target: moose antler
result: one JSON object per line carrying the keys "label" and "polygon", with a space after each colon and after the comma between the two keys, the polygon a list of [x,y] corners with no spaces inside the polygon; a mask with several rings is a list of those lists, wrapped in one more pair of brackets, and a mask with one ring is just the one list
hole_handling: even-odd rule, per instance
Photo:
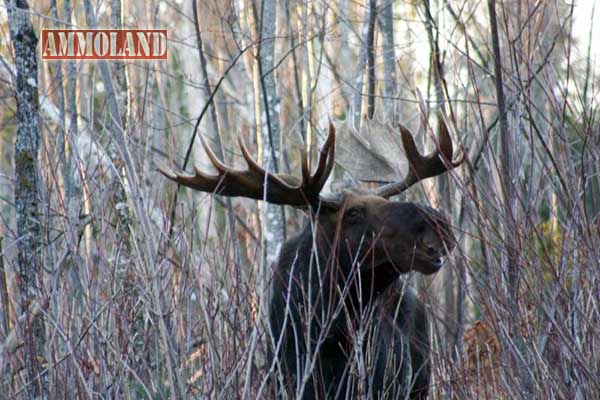
{"label": "moose antler", "polygon": [[301,159],[302,178],[284,174],[273,174],[265,171],[250,155],[242,140],[238,138],[239,146],[248,168],[244,170],[237,170],[223,164],[209,147],[204,138],[200,136],[202,145],[212,164],[217,171],[217,175],[207,174],[195,168],[195,175],[189,175],[182,172],[175,172],[167,167],[159,166],[159,171],[168,178],[184,186],[201,191],[232,197],[238,196],[267,201],[271,203],[299,207],[318,207],[320,199],[320,193],[334,166],[335,152],[335,127],[330,124],[327,138],[321,149],[317,166],[315,172],[311,176],[305,147],[301,151]]}
{"label": "moose antler", "polygon": [[380,187],[374,191],[374,194],[386,198],[399,194],[421,180],[427,178],[437,176],[458,166],[464,161],[464,153],[457,161],[453,161],[454,154],[452,141],[443,117],[440,113],[438,117],[439,125],[439,135],[435,150],[431,154],[424,156],[420,154],[414,141],[412,134],[409,129],[400,124],[399,125],[403,147],[408,161],[409,167],[406,177],[402,181],[390,183]]}

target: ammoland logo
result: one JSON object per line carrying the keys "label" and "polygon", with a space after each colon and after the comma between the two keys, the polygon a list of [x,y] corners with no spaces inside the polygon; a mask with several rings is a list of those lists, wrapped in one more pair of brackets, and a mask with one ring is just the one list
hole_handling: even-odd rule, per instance
{"label": "ammoland logo", "polygon": [[41,60],[62,60],[69,59],[92,60],[117,60],[121,59],[142,60],[167,60],[167,30],[140,30],[88,29],[76,30],[44,29],[41,33]]}

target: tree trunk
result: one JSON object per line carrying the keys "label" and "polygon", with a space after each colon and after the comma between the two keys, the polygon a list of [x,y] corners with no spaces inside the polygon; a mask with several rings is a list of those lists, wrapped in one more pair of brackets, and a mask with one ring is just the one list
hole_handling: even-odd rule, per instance
{"label": "tree trunk", "polygon": [[[263,162],[265,169],[271,172],[279,172],[278,159],[280,155],[280,101],[276,89],[274,65],[274,53],[277,13],[277,0],[264,0],[262,4],[259,61],[264,110],[264,125],[262,131],[264,147]],[[267,259],[268,265],[276,259],[280,246],[285,240],[285,217],[283,207],[266,203],[264,207],[264,212],[266,219],[264,240],[265,239]]]}
{"label": "tree trunk", "polygon": [[377,13],[377,0],[369,0],[369,13],[367,37],[367,41],[366,45],[367,51],[367,65],[368,89],[367,116],[369,120],[373,120],[375,109],[375,101],[376,87],[375,76],[376,78],[375,69],[375,52],[374,48],[375,30],[375,25]]}
{"label": "tree trunk", "polygon": [[301,137],[306,141],[306,122],[304,116],[304,111],[303,90],[301,86],[301,79],[300,77],[301,73],[297,55],[295,50],[297,46],[296,41],[296,35],[294,31],[294,23],[292,19],[291,8],[290,3],[286,1],[284,4],[285,15],[287,22],[289,41],[290,39],[290,48],[293,50],[291,56],[292,56],[294,77],[294,86],[296,91],[297,105],[299,114],[300,132]]}
{"label": "tree trunk", "polygon": [[382,55],[384,66],[384,85],[383,89],[384,103],[384,113],[386,120],[393,124],[396,120],[396,116],[394,112],[394,98],[396,95],[395,84],[396,86],[396,62],[394,42],[393,9],[393,1],[389,0],[384,2],[380,5],[378,19],[382,40]]}
{"label": "tree trunk", "polygon": [[365,7],[365,11],[362,36],[361,37],[362,42],[357,63],[357,66],[354,79],[355,86],[351,110],[352,114],[352,120],[355,128],[357,129],[360,127],[362,107],[362,101],[364,81],[364,70],[367,60],[369,32],[371,9],[370,7]]}
{"label": "tree trunk", "polygon": [[297,30],[300,35],[300,41],[305,43],[302,60],[301,77],[300,82],[302,101],[303,106],[301,119],[303,119],[305,128],[302,132],[302,136],[308,149],[310,160],[314,144],[313,135],[313,111],[312,106],[313,104],[312,87],[314,67],[314,60],[312,40],[309,40],[309,33],[311,16],[313,8],[312,0],[307,0],[297,4],[297,16],[296,20],[297,26]]}
{"label": "tree trunk", "polygon": [[[129,236],[130,214],[124,185],[126,182],[126,177],[119,154],[115,141],[112,141],[108,149],[111,158],[115,166],[116,171],[119,171],[120,179],[115,177],[112,193],[112,200],[115,206],[119,227],[117,230],[118,236],[118,241],[124,244],[127,250],[130,246]],[[130,111],[129,92],[129,87],[126,66],[124,60],[112,60],[110,63],[112,78],[118,109],[123,111],[120,115],[120,122],[123,132],[127,133],[129,122]],[[122,18],[123,0],[110,0],[111,14],[110,18],[112,29],[123,29]],[[124,266],[129,256],[129,250],[120,256]]]}
{"label": "tree trunk", "polygon": [[[8,16],[11,41],[13,45],[16,70],[15,92],[17,104],[17,130],[14,153],[15,161],[15,198],[18,239],[17,243],[18,283],[20,294],[20,312],[24,315],[29,315],[35,303],[42,304],[46,302],[42,299],[41,238],[39,214],[40,202],[38,188],[38,152],[40,137],[39,126],[37,68],[36,49],[38,40],[28,17],[29,8],[25,0],[5,0]],[[24,338],[24,365],[27,376],[27,391],[30,399],[47,398],[48,388],[47,375],[42,375],[42,365],[45,359],[44,351],[46,340],[45,327],[41,312],[32,318],[25,318],[22,331]]]}

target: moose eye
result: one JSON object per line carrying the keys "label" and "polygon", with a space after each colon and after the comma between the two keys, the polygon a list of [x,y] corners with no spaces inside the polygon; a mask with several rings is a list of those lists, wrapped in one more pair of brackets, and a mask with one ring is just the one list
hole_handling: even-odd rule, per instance
{"label": "moose eye", "polygon": [[352,208],[347,210],[345,214],[344,218],[347,222],[354,223],[360,222],[363,219],[365,212],[363,208],[357,208]]}
{"label": "moose eye", "polygon": [[421,221],[423,222],[419,222],[415,228],[415,233],[418,235],[423,235],[426,231],[428,227],[428,226],[425,221]]}

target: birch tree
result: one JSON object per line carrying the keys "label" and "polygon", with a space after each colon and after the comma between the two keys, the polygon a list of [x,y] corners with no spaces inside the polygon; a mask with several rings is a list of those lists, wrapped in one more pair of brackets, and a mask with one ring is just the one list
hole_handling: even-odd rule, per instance
{"label": "birch tree", "polygon": [[[109,154],[115,165],[116,171],[120,172],[120,177],[116,177],[113,192],[113,196],[112,200],[115,205],[115,209],[120,227],[119,231],[119,241],[124,241],[128,248],[128,233],[130,222],[129,210],[124,185],[126,181],[125,173],[123,168],[118,166],[122,164],[116,148],[116,143],[113,141],[109,147]],[[123,110],[120,116],[121,119],[120,124],[124,132],[127,133],[130,115],[130,106],[129,85],[126,66],[124,60],[112,60],[110,64],[113,86],[119,110]],[[123,6],[124,0],[111,0],[110,4],[111,10],[110,20],[113,29],[123,29]]]}
{"label": "birch tree", "polygon": [[[262,131],[264,147],[263,160],[265,169],[271,172],[279,172],[278,160],[280,153],[280,101],[277,95],[275,78],[274,61],[275,38],[277,15],[277,5],[276,0],[263,0],[261,7],[261,29],[259,49],[259,59],[261,86],[263,101],[264,122]],[[272,205],[265,202],[264,213],[266,217],[264,234],[267,258],[269,264],[275,260],[279,248],[285,239],[285,214],[282,206]]]}
{"label": "birch tree", "polygon": [[395,120],[394,109],[394,98],[396,95],[396,62],[394,42],[393,9],[393,0],[386,0],[381,5],[379,9],[378,19],[382,40],[382,55],[384,66],[384,83],[383,90],[385,109],[386,120],[391,122]]}
{"label": "birch tree", "polygon": [[364,70],[367,63],[368,52],[369,34],[374,32],[370,28],[373,28],[374,19],[371,19],[371,15],[375,9],[375,1],[368,0],[365,7],[365,12],[364,16],[363,29],[360,39],[361,43],[354,80],[355,89],[353,97],[351,110],[353,123],[356,128],[360,126],[363,95],[364,77]]}
{"label": "birch tree", "polygon": [[40,138],[39,125],[37,64],[36,49],[38,40],[35,34],[28,14],[29,10],[28,4],[23,0],[5,0],[8,16],[10,36],[14,51],[16,75],[14,84],[17,107],[17,129],[14,149],[15,165],[15,198],[18,240],[17,244],[18,282],[20,299],[18,303],[21,314],[26,316],[21,330],[24,343],[24,365],[27,377],[27,390],[29,398],[36,399],[47,398],[48,389],[47,376],[41,372],[45,357],[44,350],[46,342],[45,323],[39,310],[40,304],[45,302],[42,295],[41,236],[40,203],[38,184],[38,154]]}

